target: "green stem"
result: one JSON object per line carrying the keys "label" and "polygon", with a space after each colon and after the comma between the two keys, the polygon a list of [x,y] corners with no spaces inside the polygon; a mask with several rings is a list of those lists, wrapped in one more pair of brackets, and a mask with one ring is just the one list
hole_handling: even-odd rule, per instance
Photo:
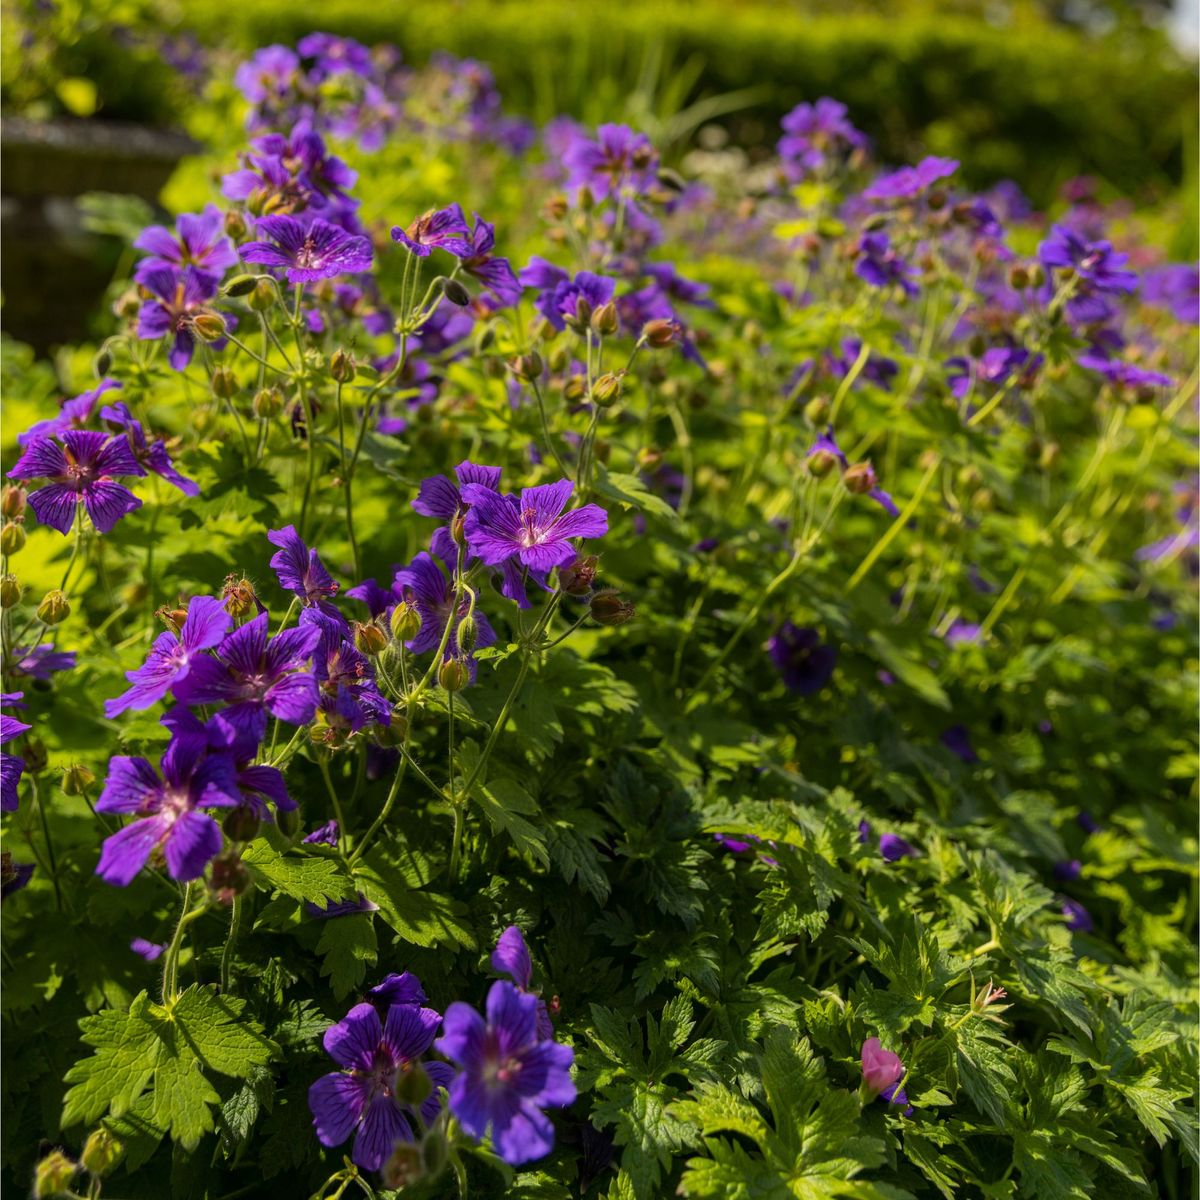
{"label": "green stem", "polygon": [[339,830],[338,837],[338,845],[340,854],[346,860],[347,829],[339,798],[329,768],[328,755],[324,753],[318,753],[318,765],[324,780],[337,818]]}
{"label": "green stem", "polygon": [[233,955],[239,932],[244,902],[243,896],[238,895],[233,898],[229,931],[222,955],[220,971],[220,989],[222,994],[231,994],[232,967]]}
{"label": "green stem", "polygon": [[188,924],[204,913],[203,906],[189,912],[194,883],[189,881],[184,887],[181,914],[164,960],[162,980],[162,1002],[167,1005],[174,1001],[177,993],[177,967],[185,929]]}
{"label": "green stem", "polygon": [[365,854],[367,848],[380,828],[385,824],[397,799],[408,763],[408,757],[402,754],[401,761],[397,768],[390,790],[383,807],[374,821],[362,838],[350,858],[349,863],[351,867]]}
{"label": "green stem", "polygon": [[570,478],[570,473],[560,455],[550,431],[544,400],[540,387],[536,379],[530,379],[529,381],[534,393],[546,445],[554,458],[559,469],[565,478]]}

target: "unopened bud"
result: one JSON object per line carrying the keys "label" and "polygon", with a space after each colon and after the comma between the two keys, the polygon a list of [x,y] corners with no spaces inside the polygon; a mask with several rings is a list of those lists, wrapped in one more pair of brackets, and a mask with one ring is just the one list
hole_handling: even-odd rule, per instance
{"label": "unopened bud", "polygon": [[6,574],[0,580],[0,608],[7,609],[15,607],[20,601],[22,594],[22,588],[16,576],[12,574]]}
{"label": "unopened bud", "polygon": [[241,804],[229,811],[222,822],[222,828],[228,840],[236,842],[249,842],[257,836],[261,822],[259,814],[253,807],[247,804]]}
{"label": "unopened bud", "polygon": [[591,396],[593,402],[600,408],[607,408],[615,404],[620,397],[622,388],[621,379],[613,373],[606,373],[598,378],[593,385]]}
{"label": "unopened bud", "polygon": [[113,304],[112,311],[118,318],[129,320],[138,316],[142,305],[142,299],[137,287],[131,287],[122,293]]}
{"label": "unopened bud", "polygon": [[886,225],[888,221],[888,216],[884,213],[876,213],[867,217],[862,224],[862,230],[865,232],[872,232],[877,231]]}
{"label": "unopened bud", "polygon": [[393,1096],[399,1103],[416,1108],[429,1097],[433,1089],[432,1080],[416,1060],[407,1060],[397,1071],[394,1082]]}
{"label": "unopened bud", "polygon": [[477,644],[478,630],[476,619],[469,611],[461,620],[456,631],[456,639],[460,652],[467,657],[473,652]]}
{"label": "unopened bud", "polygon": [[539,379],[543,373],[544,365],[542,358],[537,352],[533,351],[516,357],[510,361],[509,366],[517,378],[530,381]]}
{"label": "unopened bud", "polygon": [[259,275],[245,273],[237,275],[224,285],[222,291],[225,296],[235,298],[247,296],[255,290],[259,280]]}
{"label": "unopened bud", "polygon": [[1037,288],[1042,287],[1045,282],[1045,272],[1040,262],[1034,261],[1028,266],[1030,287]]}
{"label": "unopened bud", "polygon": [[594,311],[591,317],[591,327],[597,333],[603,335],[611,335],[617,333],[619,326],[619,320],[615,302],[609,300]]}
{"label": "unopened bud", "polygon": [[987,340],[981,333],[975,333],[968,339],[968,352],[972,357],[979,358],[984,354],[987,348]]}
{"label": "unopened bud", "polygon": [[84,795],[95,782],[95,774],[83,764],[75,763],[64,769],[61,785],[61,789],[66,796]]}
{"label": "unopened bud", "polygon": [[872,465],[869,460],[849,466],[843,473],[842,478],[844,486],[853,494],[861,495],[871,492],[877,485],[877,477]]}
{"label": "unopened bud", "polygon": [[173,608],[164,605],[155,610],[155,616],[163,623],[166,628],[178,636],[186,619],[187,611],[185,607]]}
{"label": "unopened bud", "polygon": [[471,302],[471,295],[469,291],[459,280],[447,278],[443,281],[442,289],[447,301],[459,307],[467,307]]}
{"label": "unopened bud", "polygon": [[942,208],[946,205],[948,198],[947,193],[942,189],[932,189],[927,197],[927,203],[930,210],[936,211]]}
{"label": "unopened bud", "polygon": [[579,186],[576,194],[576,198],[578,206],[583,212],[589,212],[595,205],[595,197],[593,192],[587,185]]}
{"label": "unopened bud", "polygon": [[0,552],[10,556],[22,550],[26,543],[26,534],[23,523],[7,521],[0,531]]}
{"label": "unopened bud", "polygon": [[822,427],[827,423],[831,407],[829,399],[823,395],[812,398],[805,406],[804,415],[807,421],[814,426]]}
{"label": "unopened bud", "polygon": [[373,623],[355,623],[353,630],[354,646],[363,654],[373,657],[381,653],[386,647],[388,643],[387,636],[379,626]]}
{"label": "unopened bud", "polygon": [[587,391],[586,379],[580,375],[576,375],[569,378],[563,385],[563,391],[564,399],[570,403],[575,403],[583,399]]}
{"label": "unopened bud", "polygon": [[648,321],[643,328],[641,337],[644,342],[655,348],[664,348],[671,345],[676,339],[679,331],[678,323],[669,319],[661,318]]}
{"label": "unopened bud", "polygon": [[209,888],[220,903],[231,903],[236,896],[243,894],[253,886],[251,877],[247,868],[238,854],[231,851],[225,853],[213,860],[210,873]]}
{"label": "unopened bud", "polygon": [[565,318],[566,323],[570,328],[579,333],[585,332],[589,326],[593,311],[591,303],[582,295],[576,298],[574,314]]}
{"label": "unopened bud", "polygon": [[23,745],[22,755],[27,770],[31,773],[37,773],[45,770],[48,763],[48,755],[44,742],[36,736],[26,735]]}
{"label": "unopened bud", "polygon": [[415,638],[421,629],[422,621],[420,613],[414,606],[402,601],[393,608],[389,621],[391,632],[394,639],[400,642],[408,642]]}
{"label": "unopened bud", "polygon": [[211,381],[211,388],[214,395],[223,399],[229,399],[236,395],[240,387],[236,376],[231,369],[221,366],[214,369]]}
{"label": "unopened bud", "polygon": [[1049,442],[1044,447],[1040,459],[1040,464],[1043,469],[1053,469],[1057,464],[1061,455],[1061,447],[1059,443],[1055,442]]}
{"label": "unopened bud", "polygon": [[103,379],[112,368],[113,358],[112,354],[108,347],[104,346],[97,353],[93,360],[93,372],[98,379]]}
{"label": "unopened bud", "polygon": [[260,419],[271,419],[278,415],[283,405],[283,399],[279,390],[274,387],[266,387],[257,391],[252,401],[252,409],[256,417]]}
{"label": "unopened bud", "polygon": [[294,838],[301,826],[301,817],[299,809],[278,809],[276,817],[276,825],[286,838]]}
{"label": "unopened bud", "polygon": [[422,1148],[413,1142],[397,1141],[391,1155],[381,1167],[381,1176],[385,1187],[399,1191],[418,1183],[424,1178],[425,1172]]}
{"label": "unopened bud", "polygon": [[241,213],[233,209],[224,214],[224,230],[227,236],[237,241],[246,236],[248,231],[246,222]]}
{"label": "unopened bud", "polygon": [[607,626],[617,626],[629,622],[635,614],[634,603],[624,600],[614,589],[606,589],[596,593],[592,598],[590,605],[590,614],[597,623]]}
{"label": "unopened bud", "polygon": [[355,377],[357,370],[353,356],[347,353],[339,347],[332,355],[329,366],[330,374],[335,381],[344,384],[352,381]]}
{"label": "unopened bud", "polygon": [[0,506],[4,517],[10,519],[23,517],[26,509],[26,498],[27,494],[24,488],[18,485],[8,485],[3,488],[2,499]]}
{"label": "unopened bud", "polygon": [[558,585],[561,590],[569,595],[580,596],[587,595],[593,586],[597,572],[598,560],[595,555],[579,556],[571,564],[558,568]]}
{"label": "unopened bud", "polygon": [[256,595],[252,584],[244,578],[239,579],[233,575],[228,575],[225,581],[222,592],[222,599],[226,610],[235,620],[244,617],[257,610]]}
{"label": "unopened bud", "polygon": [[465,523],[465,514],[458,514],[451,520],[450,527],[450,531],[452,539],[457,546],[466,546]]}
{"label": "unopened bud", "polygon": [[1009,269],[1008,279],[1010,286],[1015,290],[1023,290],[1029,287],[1031,281],[1029,269],[1024,265],[1019,263],[1014,265]]}
{"label": "unopened bud", "polygon": [[37,1164],[35,1171],[34,1196],[39,1200],[49,1200],[68,1191],[72,1179],[78,1169],[77,1164],[73,1162],[57,1149],[52,1151]]}
{"label": "unopened bud", "polygon": [[432,1179],[439,1175],[444,1168],[448,1160],[448,1152],[446,1139],[443,1133],[436,1127],[428,1131],[422,1143],[422,1153],[428,1178]]}
{"label": "unopened bud", "polygon": [[218,314],[214,312],[201,312],[192,319],[192,326],[197,336],[207,342],[213,342],[218,340],[226,334],[226,325],[224,319]]}
{"label": "unopened bud", "polygon": [[59,624],[69,616],[71,607],[66,595],[59,589],[51,589],[43,598],[37,607],[37,617],[42,623],[50,626]]}
{"label": "unopened bud", "polygon": [[438,677],[439,683],[446,692],[453,693],[463,689],[469,679],[469,674],[467,668],[458,658],[450,657],[444,662],[439,670]]}
{"label": "unopened bud", "polygon": [[278,287],[274,280],[267,276],[261,276],[257,280],[254,288],[247,298],[247,305],[253,311],[261,313],[266,311],[274,305],[278,296]]}
{"label": "unopened bud", "polygon": [[123,1151],[123,1146],[106,1128],[100,1127],[90,1134],[83,1148],[80,1161],[85,1170],[95,1176],[104,1176],[118,1163]]}
{"label": "unopened bud", "polygon": [[810,474],[817,478],[823,478],[830,474],[839,464],[837,456],[829,450],[820,449],[808,456],[807,464]]}

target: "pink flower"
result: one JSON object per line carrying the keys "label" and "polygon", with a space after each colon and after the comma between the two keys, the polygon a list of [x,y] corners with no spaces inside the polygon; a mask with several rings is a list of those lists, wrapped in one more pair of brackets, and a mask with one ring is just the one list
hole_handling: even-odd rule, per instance
{"label": "pink flower", "polygon": [[879,1038],[872,1037],[864,1042],[861,1051],[861,1063],[864,1083],[874,1095],[878,1095],[899,1081],[904,1072],[904,1068],[898,1055],[883,1048]]}

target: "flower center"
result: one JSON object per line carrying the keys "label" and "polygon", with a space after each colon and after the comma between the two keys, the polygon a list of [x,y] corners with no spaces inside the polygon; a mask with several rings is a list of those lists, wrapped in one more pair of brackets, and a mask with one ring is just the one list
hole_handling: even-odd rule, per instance
{"label": "flower center", "polygon": [[522,547],[530,548],[541,543],[543,533],[538,522],[538,515],[535,509],[526,507],[522,509],[520,516],[521,525],[520,540]]}

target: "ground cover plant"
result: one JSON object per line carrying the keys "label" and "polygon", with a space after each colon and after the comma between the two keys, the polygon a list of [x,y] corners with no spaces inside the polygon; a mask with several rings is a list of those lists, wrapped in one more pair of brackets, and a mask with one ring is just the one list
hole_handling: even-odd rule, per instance
{"label": "ground cover plant", "polygon": [[43,364],[6,342],[3,517],[4,1181],[18,1194],[130,1197],[314,1196],[1071,1197],[1191,1194],[1196,1160],[1196,268],[1168,261],[1140,216],[1075,180],[1051,217],[1034,212],[1014,186],[970,193],[951,158],[884,164],[836,99],[801,105],[785,118],[774,159],[752,173],[717,146],[671,170],[639,130],[561,120],[539,130],[507,114],[485,65],[443,58],[412,70],[392,51],[318,33],[258,52],[235,73],[244,135],[179,173],[166,222],[112,198],[93,200],[94,219],[129,243],[103,341]]}

